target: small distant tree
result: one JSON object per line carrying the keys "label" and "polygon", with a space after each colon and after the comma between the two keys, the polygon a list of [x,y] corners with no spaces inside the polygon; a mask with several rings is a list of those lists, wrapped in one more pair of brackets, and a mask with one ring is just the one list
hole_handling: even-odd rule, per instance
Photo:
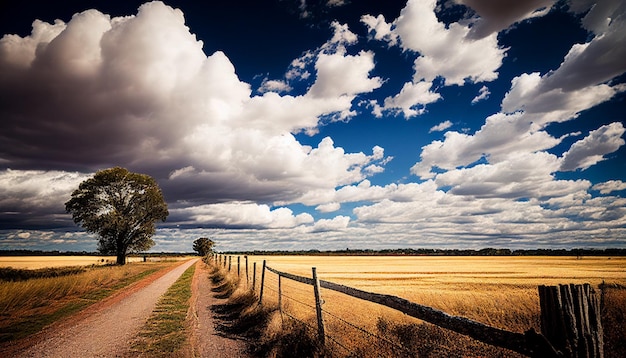
{"label": "small distant tree", "polygon": [[211,240],[203,237],[198,239],[193,242],[193,250],[197,252],[199,256],[205,256],[213,252],[214,241]]}
{"label": "small distant tree", "polygon": [[117,264],[122,265],[126,264],[126,256],[129,251],[142,251],[150,248],[155,244],[151,237],[155,232],[155,221],[165,221],[169,213],[160,188],[154,179],[148,175],[129,172],[127,169],[117,167],[99,171],[93,177],[82,182],[72,194],[71,199],[65,203],[66,212],[71,213],[75,223],[90,232],[99,235],[98,249],[103,255],[117,255]]}

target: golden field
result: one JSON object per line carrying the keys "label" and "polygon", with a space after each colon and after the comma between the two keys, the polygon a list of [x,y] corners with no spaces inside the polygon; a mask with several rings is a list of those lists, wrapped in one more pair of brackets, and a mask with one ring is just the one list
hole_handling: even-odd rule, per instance
{"label": "golden field", "polygon": [[[266,260],[268,266],[280,271],[311,277],[311,268],[316,266],[319,279],[341,284],[371,292],[398,296],[419,304],[436,308],[450,314],[469,318],[489,325],[516,332],[524,332],[531,328],[540,331],[538,285],[576,284],[590,283],[604,302],[603,319],[606,335],[607,357],[620,355],[626,333],[622,323],[626,313],[626,257],[515,257],[389,256],[249,256],[248,263],[250,271],[249,278],[251,285],[253,262],[257,263],[257,293],[261,277],[262,261]],[[322,289],[324,316],[328,333],[346,355],[362,352],[361,356],[379,356],[384,348],[393,351],[409,346],[421,356],[517,356],[512,352],[487,346],[460,335],[438,328],[379,305],[360,300],[333,291]],[[315,327],[315,314],[312,287],[282,278],[283,312]],[[266,271],[264,303],[277,305],[278,301],[278,276]],[[386,348],[370,347],[376,335],[398,344]],[[416,345],[416,336],[435,341]],[[241,257],[241,271],[245,283],[245,260]],[[233,255],[232,272],[237,273],[236,258]]]}
{"label": "golden field", "polygon": [[[81,266],[116,263],[116,256],[0,256],[0,267],[11,267],[17,269],[36,269],[52,267]],[[144,259],[141,257],[127,257],[127,262],[139,262]]]}

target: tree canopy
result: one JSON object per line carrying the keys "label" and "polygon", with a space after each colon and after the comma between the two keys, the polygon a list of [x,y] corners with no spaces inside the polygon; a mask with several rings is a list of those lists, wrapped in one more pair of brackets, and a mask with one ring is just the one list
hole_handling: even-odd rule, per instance
{"label": "tree canopy", "polygon": [[197,252],[199,256],[205,256],[209,254],[213,251],[214,241],[204,237],[198,239],[193,242],[193,250]]}
{"label": "tree canopy", "polygon": [[66,212],[71,213],[75,223],[90,232],[99,235],[98,249],[102,254],[111,255],[116,255],[118,264],[125,264],[127,252],[136,251],[142,251],[151,248],[154,244],[152,237],[156,231],[155,224],[158,220],[165,221],[169,213],[160,188],[154,179],[148,175],[131,172],[124,168],[116,167],[97,172],[93,177],[82,182],[72,194],[71,199],[65,203]]}

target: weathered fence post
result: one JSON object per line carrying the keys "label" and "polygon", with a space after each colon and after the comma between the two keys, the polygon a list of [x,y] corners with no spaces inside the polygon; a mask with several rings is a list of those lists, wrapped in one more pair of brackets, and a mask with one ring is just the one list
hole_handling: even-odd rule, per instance
{"label": "weathered fence post", "polygon": [[601,322],[600,304],[593,290],[589,284],[579,285],[569,284],[571,285],[547,286],[539,286],[539,294],[541,310],[541,331],[551,344],[566,357],[579,358],[603,358],[603,332]]}
{"label": "weathered fence post", "polygon": [[249,286],[249,281],[248,264],[248,256],[246,255],[244,256],[245,260],[245,264],[246,278],[246,288],[250,287]]}
{"label": "weathered fence post", "polygon": [[256,262],[253,262],[253,277],[252,286],[252,290],[255,291],[256,287]]}
{"label": "weathered fence post", "polygon": [[232,256],[229,255],[228,258],[228,269],[229,273],[231,271],[232,261]]}
{"label": "weathered fence post", "polygon": [[316,269],[314,266],[312,269],[312,277],[314,285],[315,303],[316,310],[317,316],[318,332],[318,336],[320,344],[323,348],[325,345],[325,332],[324,323],[322,315],[322,302],[320,290],[320,284],[319,280],[317,276]]}
{"label": "weathered fence post", "polygon": [[226,267],[226,262],[227,264],[226,255],[223,255],[224,259],[223,263],[224,267],[225,269]]}
{"label": "weathered fence post", "polygon": [[266,260],[263,260],[262,273],[261,278],[260,293],[259,300],[259,304],[262,304],[263,295],[264,287],[264,282],[266,267]]}
{"label": "weathered fence post", "polygon": [[240,256],[237,256],[237,275],[239,279],[240,276]]}
{"label": "weathered fence post", "polygon": [[278,304],[279,312],[283,313],[282,312],[282,290],[281,279],[281,275],[278,275]]}

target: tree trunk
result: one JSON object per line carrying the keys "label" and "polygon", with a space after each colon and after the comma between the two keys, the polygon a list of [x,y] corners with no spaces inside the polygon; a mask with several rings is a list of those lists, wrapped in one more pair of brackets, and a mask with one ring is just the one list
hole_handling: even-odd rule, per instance
{"label": "tree trunk", "polygon": [[117,262],[115,262],[119,265],[125,265],[126,261],[126,254],[124,250],[118,249],[117,252]]}

